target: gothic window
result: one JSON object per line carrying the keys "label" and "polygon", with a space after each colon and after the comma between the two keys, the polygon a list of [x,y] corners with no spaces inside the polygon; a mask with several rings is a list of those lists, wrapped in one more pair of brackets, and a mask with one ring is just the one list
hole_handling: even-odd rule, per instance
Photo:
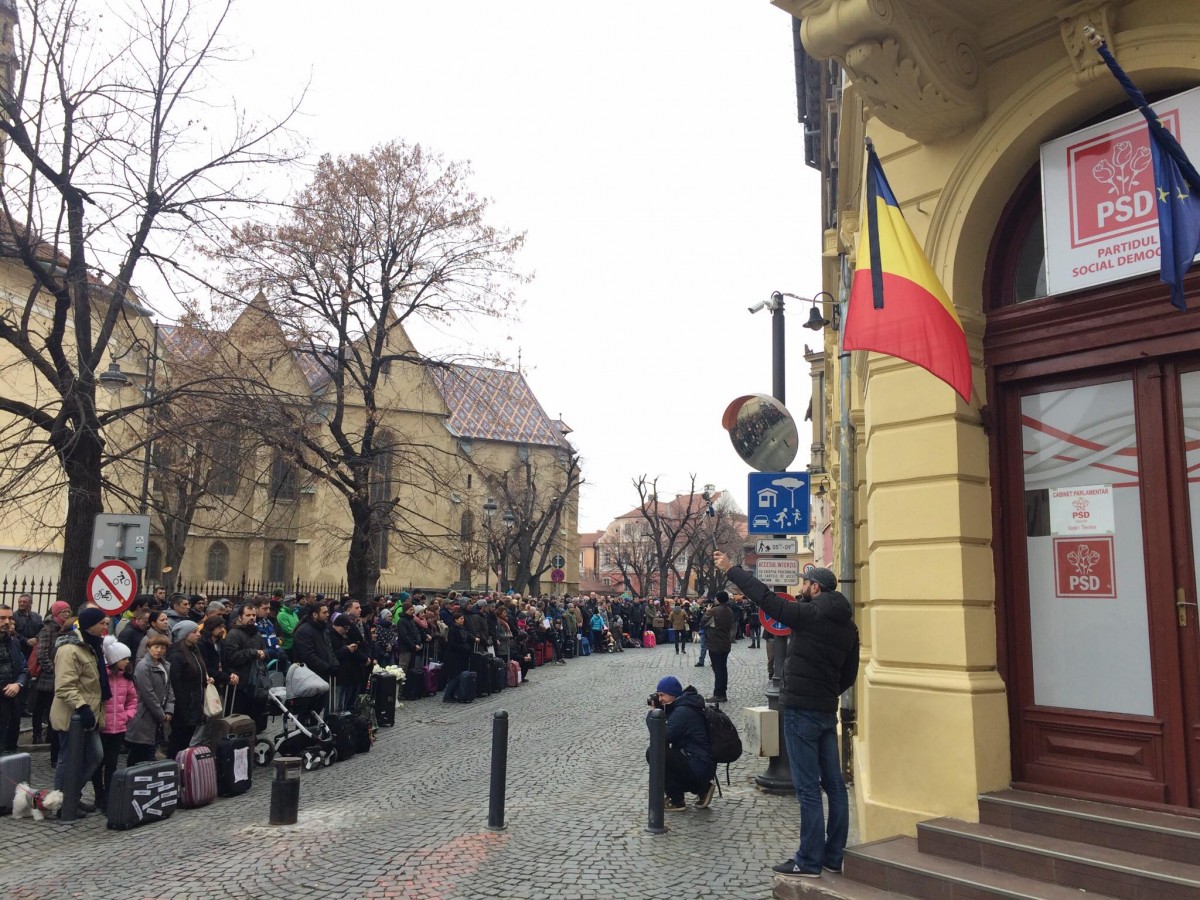
{"label": "gothic window", "polygon": [[219,541],[212,544],[209,549],[207,558],[206,577],[208,581],[225,581],[228,573],[229,561],[229,555],[227,547]]}

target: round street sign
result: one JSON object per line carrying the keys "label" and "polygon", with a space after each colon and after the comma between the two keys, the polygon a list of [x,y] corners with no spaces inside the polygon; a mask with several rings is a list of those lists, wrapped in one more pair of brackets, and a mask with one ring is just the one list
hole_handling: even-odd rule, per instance
{"label": "round street sign", "polygon": [[562,568],[554,568],[551,573],[551,581],[555,583],[560,583],[564,581],[565,574]]}
{"label": "round street sign", "polygon": [[[777,620],[770,617],[760,607],[759,612],[759,619],[764,628],[770,633],[777,636],[787,636],[791,634],[791,629]],[[794,602],[794,597],[785,593],[778,593],[775,595],[788,602]]]}
{"label": "round street sign", "polygon": [[87,599],[109,615],[116,615],[125,611],[133,600],[137,587],[137,575],[127,563],[117,560],[108,560],[97,566],[89,576],[86,586]]}
{"label": "round street sign", "polygon": [[564,556],[560,554],[557,554],[553,556],[551,561],[554,568],[560,569],[565,566],[565,560]]}

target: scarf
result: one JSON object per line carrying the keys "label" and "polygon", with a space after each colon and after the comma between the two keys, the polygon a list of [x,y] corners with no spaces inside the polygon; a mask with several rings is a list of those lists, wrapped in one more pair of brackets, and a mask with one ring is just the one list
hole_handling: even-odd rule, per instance
{"label": "scarf", "polygon": [[81,636],[86,644],[96,656],[102,702],[107,702],[112,696],[108,675],[108,668],[105,662],[103,650],[103,638],[92,634],[86,631],[80,631]]}

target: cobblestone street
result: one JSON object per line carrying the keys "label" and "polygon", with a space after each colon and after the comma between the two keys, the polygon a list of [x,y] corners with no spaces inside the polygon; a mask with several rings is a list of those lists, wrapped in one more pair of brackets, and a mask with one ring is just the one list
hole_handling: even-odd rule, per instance
{"label": "cobblestone street", "polygon": [[[437,696],[403,706],[394,728],[383,729],[372,752],[302,776],[299,825],[279,829],[268,826],[271,769],[256,769],[252,792],[197,810],[179,810],[166,822],[126,832],[107,831],[101,814],[72,825],[5,818],[0,827],[7,862],[0,871],[0,894],[15,900],[46,897],[193,898],[451,898],[769,898],[772,890],[769,866],[792,855],[799,836],[796,799],[761,794],[752,785],[766,761],[746,755],[731,768],[731,782],[709,808],[666,813],[668,834],[646,834],[647,802],[645,700],[659,677],[671,673],[707,694],[712,689],[712,669],[695,669],[696,645],[685,659],[669,647],[593,657],[531,671],[531,684],[465,705],[443,704]],[[486,830],[492,712],[502,707],[510,713],[506,832]],[[730,655],[730,714],[741,729],[742,707],[764,703],[765,655],[742,640]],[[35,751],[33,786],[50,785],[47,751]]]}

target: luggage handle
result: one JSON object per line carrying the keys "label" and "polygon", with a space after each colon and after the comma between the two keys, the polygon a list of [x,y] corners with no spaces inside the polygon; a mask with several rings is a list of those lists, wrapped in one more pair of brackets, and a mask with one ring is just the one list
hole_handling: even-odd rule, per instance
{"label": "luggage handle", "polygon": [[236,696],[238,685],[226,683],[223,701],[225,707],[229,710],[229,714],[232,714],[233,707],[230,702],[230,688],[232,687],[233,691],[232,698],[232,702],[236,704]]}

